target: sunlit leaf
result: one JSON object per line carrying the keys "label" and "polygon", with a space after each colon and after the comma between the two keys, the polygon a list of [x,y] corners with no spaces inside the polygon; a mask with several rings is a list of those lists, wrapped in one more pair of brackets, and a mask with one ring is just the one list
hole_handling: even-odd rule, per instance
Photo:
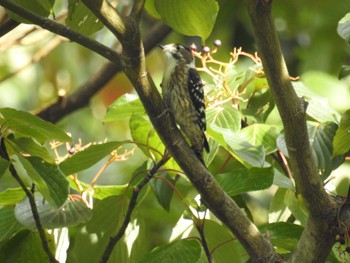
{"label": "sunlit leaf", "polygon": [[277,150],[276,141],[277,138],[279,134],[279,129],[276,127],[271,125],[263,124],[254,124],[246,127],[241,130],[238,134],[240,137],[244,139],[251,144],[255,146],[259,146],[263,145],[265,150],[265,154],[269,154]]}
{"label": "sunlit leaf", "polygon": [[172,263],[196,263],[200,259],[201,251],[201,247],[200,243],[196,240],[190,240],[184,239],[186,240],[180,240],[169,243],[169,244],[158,247],[152,251],[145,255],[145,257],[139,263],[157,263],[161,262]]}
{"label": "sunlit leaf", "polygon": [[152,125],[149,120],[144,117],[140,115],[133,115],[130,120],[130,129],[133,140],[138,144],[138,146],[143,152],[146,156],[159,160],[164,152],[165,148],[157,133],[155,131]]}
{"label": "sunlit leaf", "polygon": [[116,121],[120,120],[129,119],[133,114],[135,115],[139,114],[140,115],[145,115],[145,110],[138,96],[131,94],[125,94],[119,98],[115,101],[108,107],[108,111],[103,121],[106,122]]}
{"label": "sunlit leaf", "polygon": [[203,40],[207,39],[211,32],[215,23],[217,14],[219,9],[218,3],[214,0],[190,0],[192,1],[184,0],[154,0],[155,7],[161,17],[163,21],[179,33],[190,36],[200,36]]}
{"label": "sunlit leaf", "polygon": [[[43,227],[49,229],[65,227],[87,222],[92,216],[92,210],[86,206],[86,204],[80,200],[76,200],[74,201],[67,199],[64,205],[58,209],[54,209],[45,201],[41,195],[35,194],[35,201],[41,221]],[[16,219],[30,230],[36,230],[36,225],[33,216],[32,209],[27,198],[15,206],[15,213]]]}
{"label": "sunlit leaf", "polygon": [[104,25],[100,22],[91,10],[84,5],[81,1],[77,0],[68,0],[68,15],[65,20],[65,24],[70,28],[80,33],[85,35],[89,35],[98,31],[103,28]]}
{"label": "sunlit leaf", "polygon": [[222,128],[228,129],[234,132],[239,131],[241,127],[241,119],[242,117],[240,112],[231,105],[226,104],[222,106],[224,107],[217,107],[209,109],[208,109],[206,113],[207,117],[207,123]]}
{"label": "sunlit leaf", "polygon": [[257,147],[252,145],[228,129],[221,128],[215,125],[209,125],[208,127],[207,134],[229,152],[239,161],[245,165],[245,166],[262,167],[265,165],[265,153],[263,147]]}
{"label": "sunlit leaf", "polygon": [[78,152],[69,158],[63,161],[59,166],[62,171],[65,175],[70,175],[89,168],[95,164],[103,158],[111,154],[113,150],[116,150],[120,146],[124,144],[129,143],[128,141],[120,142],[108,142],[100,144],[91,145],[87,149]]}
{"label": "sunlit leaf", "polygon": [[235,171],[228,173],[220,174],[215,177],[224,190],[228,195],[233,196],[251,191],[254,191],[266,189],[272,185],[274,175],[272,167],[268,168],[262,168],[238,169]]}
{"label": "sunlit leaf", "polygon": [[[339,113],[337,113],[334,109],[330,107],[328,99],[317,94],[304,85],[303,83],[298,81],[299,82],[293,82],[293,86],[298,96],[304,98],[308,103],[306,111],[309,116],[320,122],[326,122],[330,121],[333,122],[337,122],[340,117]],[[315,79],[317,78],[312,78]]]}
{"label": "sunlit leaf", "polygon": [[301,222],[301,224],[305,226],[306,223],[308,219],[308,211],[306,207],[302,197],[300,194],[296,195],[294,191],[288,190],[286,192],[284,201],[295,218]]}
{"label": "sunlit leaf", "polygon": [[25,194],[24,190],[21,188],[8,188],[4,191],[0,192],[0,206],[7,206],[14,205],[24,199],[26,195]]}
{"label": "sunlit leaf", "polygon": [[43,143],[46,141],[50,141],[55,140],[63,142],[68,142],[72,139],[61,129],[57,126],[49,122],[43,120],[36,116],[26,112],[13,109],[9,108],[2,108],[0,111],[0,124],[2,127],[27,137],[30,136],[36,139],[39,143]]}
{"label": "sunlit leaf", "polygon": [[337,31],[340,36],[347,41],[350,41],[350,13],[348,13],[338,22]]}
{"label": "sunlit leaf", "polygon": [[346,153],[350,150],[350,110],[347,110],[343,115],[341,119],[339,127],[336,132],[333,142],[333,156],[342,155]]}
{"label": "sunlit leaf", "polygon": [[290,219],[291,213],[285,201],[285,197],[287,193],[287,189],[279,188],[275,193],[270,204],[268,216],[269,220],[267,221],[271,223],[285,221],[287,221],[289,217]]}

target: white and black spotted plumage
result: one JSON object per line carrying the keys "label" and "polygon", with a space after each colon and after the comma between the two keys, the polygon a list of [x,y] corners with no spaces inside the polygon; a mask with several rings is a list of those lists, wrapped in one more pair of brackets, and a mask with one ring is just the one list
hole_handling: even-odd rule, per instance
{"label": "white and black spotted plumage", "polygon": [[209,146],[204,132],[206,129],[206,121],[204,95],[203,85],[199,75],[195,68],[193,55],[190,49],[180,44],[168,44],[170,45],[160,46],[163,50],[166,60],[166,66],[161,86],[162,88],[163,99],[166,105],[170,110],[174,117],[175,121],[190,140],[192,147],[199,158],[203,162],[202,154],[203,148],[209,153]]}

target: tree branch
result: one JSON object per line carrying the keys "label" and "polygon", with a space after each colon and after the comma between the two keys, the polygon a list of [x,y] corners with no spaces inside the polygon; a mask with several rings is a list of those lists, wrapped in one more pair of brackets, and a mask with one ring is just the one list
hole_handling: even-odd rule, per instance
{"label": "tree branch", "polygon": [[14,4],[9,0],[0,0],[0,4],[5,8],[13,12],[39,26],[47,30],[56,34],[67,38],[72,41],[77,43],[89,49],[113,62],[118,63],[120,59],[120,55],[112,49],[73,30],[72,30],[65,26],[45,17],[40,16],[21,7]]}
{"label": "tree branch", "polygon": [[[112,29],[122,35],[120,40],[123,47],[122,57],[124,68],[124,72],[132,83],[138,94],[154,127],[165,145],[174,158],[186,174],[200,194],[208,207],[235,235],[241,242],[251,257],[251,262],[262,261],[281,262],[280,256],[276,254],[270,242],[261,235],[254,224],[250,222],[234,201],[226,194],[199,160],[187,143],[180,132],[177,128],[174,121],[168,112],[165,112],[165,107],[161,97],[152,79],[146,70],[144,53],[137,22],[128,18],[124,35],[118,28]],[[94,1],[90,0],[82,0],[87,5],[103,23],[105,22],[110,26],[112,25],[109,17],[104,17],[105,11],[101,11],[101,3],[103,0]]]}
{"label": "tree branch", "polygon": [[334,241],[334,226],[336,215],[336,205],[324,189],[321,178],[318,173],[311,151],[306,122],[306,112],[307,102],[297,96],[290,80],[288,72],[281,50],[271,13],[272,0],[247,0],[248,11],[254,28],[256,41],[258,48],[259,55],[262,60],[264,71],[269,84],[270,90],[274,98],[283,123],[286,143],[289,155],[293,177],[296,183],[297,189],[302,195],[310,213],[310,216],[305,230],[291,259],[291,262],[320,262],[324,261],[329,252]]}
{"label": "tree branch", "polygon": [[30,190],[27,187],[18,174],[15,168],[11,162],[6,149],[5,146],[4,140],[3,138],[0,142],[0,156],[9,161],[10,161],[9,170],[12,176],[19,184],[25,193],[29,201],[29,202],[33,216],[34,221],[38,231],[41,240],[42,246],[49,259],[49,263],[59,263],[55,258],[54,254],[51,251],[45,232],[44,228],[42,226],[38,210],[36,205],[34,196]]}
{"label": "tree branch", "polygon": [[[38,112],[36,115],[47,121],[56,122],[65,116],[79,109],[88,105],[90,99],[108,83],[112,78],[116,74],[123,70],[120,64],[110,62],[103,65],[101,69],[90,79],[76,90],[75,92],[71,94],[66,97],[62,97],[58,98],[55,102]],[[158,22],[149,30],[144,39],[145,51],[147,53],[168,34],[171,30],[170,28],[161,22]]]}
{"label": "tree branch", "polygon": [[21,24],[16,21],[12,19],[8,19],[8,20],[4,22],[4,23],[0,25],[0,37],[4,36],[6,34],[18,26],[19,24]]}

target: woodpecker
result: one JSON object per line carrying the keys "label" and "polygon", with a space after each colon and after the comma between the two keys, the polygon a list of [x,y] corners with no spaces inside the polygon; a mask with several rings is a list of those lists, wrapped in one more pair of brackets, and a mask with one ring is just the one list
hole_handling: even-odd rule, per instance
{"label": "woodpecker", "polygon": [[163,50],[166,63],[166,65],[161,86],[163,99],[167,108],[168,108],[182,131],[188,138],[195,153],[198,157],[200,161],[204,164],[202,155],[203,153],[203,147],[208,153],[210,149],[205,135],[206,125],[206,118],[204,96],[203,83],[195,67],[194,60],[191,49],[181,44],[169,44],[159,47]]}

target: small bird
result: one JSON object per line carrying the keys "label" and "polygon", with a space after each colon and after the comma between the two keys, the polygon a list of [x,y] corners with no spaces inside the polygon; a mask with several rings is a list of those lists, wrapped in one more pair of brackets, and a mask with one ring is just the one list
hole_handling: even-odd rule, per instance
{"label": "small bird", "polygon": [[195,153],[203,164],[203,148],[209,153],[209,145],[205,135],[206,125],[206,118],[203,83],[195,67],[194,60],[191,49],[181,44],[169,44],[167,45],[159,45],[163,51],[166,62],[166,65],[161,86],[163,99],[167,108],[169,109],[175,120],[175,121],[188,138]]}

